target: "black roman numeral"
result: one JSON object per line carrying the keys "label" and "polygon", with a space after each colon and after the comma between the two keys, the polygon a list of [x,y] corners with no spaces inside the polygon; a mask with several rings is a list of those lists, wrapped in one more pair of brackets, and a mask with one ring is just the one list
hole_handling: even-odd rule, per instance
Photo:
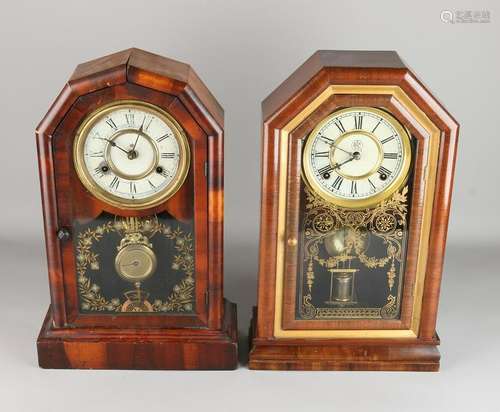
{"label": "black roman numeral", "polygon": [[137,193],[136,184],[135,182],[130,182],[130,188],[129,186],[130,193]]}
{"label": "black roman numeral", "polygon": [[168,138],[172,136],[172,134],[170,133],[166,133],[166,134],[155,139],[159,143]]}
{"label": "black roman numeral", "polygon": [[380,124],[382,120],[379,120],[379,121],[372,130],[372,133],[374,133],[377,128]]}
{"label": "black roman numeral", "polygon": [[381,165],[377,171],[380,175],[384,175],[389,176],[391,173],[391,171],[386,168],[382,166]]}
{"label": "black roman numeral", "polygon": [[145,123],[146,119],[145,118],[143,122],[144,126],[143,129],[144,131],[148,130],[149,126],[151,125],[153,118],[154,117],[149,117],[148,121],[149,122]]}
{"label": "black roman numeral", "polygon": [[351,194],[355,194],[359,193],[357,191],[357,183],[356,181],[352,181],[351,184]]}
{"label": "black roman numeral", "polygon": [[134,113],[130,113],[130,112],[125,114],[126,121],[128,125],[128,126],[133,127],[135,123],[134,117]]}
{"label": "black roman numeral", "polygon": [[384,144],[394,139],[394,136],[391,136],[386,138],[380,141],[382,142],[380,143]]}
{"label": "black roman numeral", "polygon": [[113,189],[117,190],[120,184],[120,181],[118,177],[116,175],[110,183],[109,186],[112,190]]}
{"label": "black roman numeral", "polygon": [[152,189],[156,189],[156,187],[149,179],[148,182]]}
{"label": "black roman numeral", "polygon": [[373,190],[376,190],[376,188],[372,181],[368,178],[368,181]]}
{"label": "black roman numeral", "polygon": [[333,144],[334,142],[334,140],[329,138],[325,136],[320,134],[319,137],[321,139],[328,144]]}
{"label": "black roman numeral", "polygon": [[94,174],[95,176],[100,178],[104,176],[104,173],[101,167],[98,167],[94,169]]}
{"label": "black roman numeral", "polygon": [[362,129],[363,117],[360,113],[359,115],[355,115],[354,117],[355,129]]}
{"label": "black roman numeral", "polygon": [[315,152],[314,155],[316,157],[328,157],[329,155],[329,151],[324,151],[322,152]]}
{"label": "black roman numeral", "polygon": [[398,155],[397,153],[384,153],[384,156],[382,156],[386,159],[397,159]]}
{"label": "black roman numeral", "polygon": [[160,175],[161,175],[166,178],[170,177],[169,176],[169,172],[167,170],[163,169],[160,173]]}
{"label": "black roman numeral", "polygon": [[112,118],[108,118],[106,121],[106,122],[113,130],[117,130],[117,127],[115,123]]}
{"label": "black roman numeral", "polygon": [[175,153],[161,153],[161,158],[167,159],[171,159],[175,158]]}
{"label": "black roman numeral", "polygon": [[327,165],[320,169],[318,171],[319,174],[323,175],[323,174],[331,172],[333,169],[331,165]]}
{"label": "black roman numeral", "polygon": [[334,123],[341,133],[345,133],[345,129],[340,119],[339,118],[338,122],[334,122]]}
{"label": "black roman numeral", "polygon": [[102,151],[98,152],[90,153],[86,154],[88,157],[99,158],[104,156],[104,152]]}
{"label": "black roman numeral", "polygon": [[342,176],[337,176],[337,177],[333,183],[332,186],[333,189],[339,190],[344,180]]}

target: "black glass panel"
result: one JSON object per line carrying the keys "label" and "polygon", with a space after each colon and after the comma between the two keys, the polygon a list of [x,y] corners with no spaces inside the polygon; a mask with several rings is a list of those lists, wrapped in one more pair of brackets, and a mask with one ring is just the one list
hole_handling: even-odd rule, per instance
{"label": "black glass panel", "polygon": [[195,310],[194,239],[192,222],[184,223],[178,221],[166,213],[144,218],[125,218],[104,213],[90,223],[82,224],[75,222],[73,230],[75,237],[75,248],[79,305],[81,313],[103,313],[128,314],[148,312],[158,314],[192,314]]}
{"label": "black glass panel", "polygon": [[303,184],[300,203],[298,266],[295,311],[295,319],[300,320],[377,319],[399,319],[401,314],[401,303],[408,239],[408,227],[410,216],[412,172],[406,184],[397,192],[374,208],[359,210],[353,210],[342,208],[324,200]]}

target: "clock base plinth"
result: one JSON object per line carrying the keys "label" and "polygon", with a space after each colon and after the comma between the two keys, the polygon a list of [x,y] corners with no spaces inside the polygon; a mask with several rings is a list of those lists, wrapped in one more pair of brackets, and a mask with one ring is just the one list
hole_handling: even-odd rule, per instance
{"label": "clock base plinth", "polygon": [[52,328],[52,317],[50,306],[37,341],[39,366],[48,369],[131,369],[156,370],[229,370],[238,368],[236,305],[226,300],[223,329],[219,331],[204,329],[172,329],[166,330],[156,329],[135,329],[71,328]]}
{"label": "clock base plinth", "polygon": [[435,340],[429,343],[417,342],[412,343],[398,342],[377,342],[373,340],[366,342],[343,340],[344,341],[301,339],[264,339],[255,337],[256,323],[256,314],[254,313],[249,335],[250,339],[249,369],[257,370],[287,370],[310,371],[407,371],[438,372],[440,364],[440,355],[437,346],[439,340],[436,334]]}

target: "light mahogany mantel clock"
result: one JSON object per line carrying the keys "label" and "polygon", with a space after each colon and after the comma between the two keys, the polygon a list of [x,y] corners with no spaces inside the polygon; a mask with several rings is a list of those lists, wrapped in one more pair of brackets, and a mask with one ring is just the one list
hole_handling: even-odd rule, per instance
{"label": "light mahogany mantel clock", "polygon": [[136,49],[131,49],[79,65],[37,129],[37,138],[49,273],[51,304],[37,342],[39,365],[45,368],[174,369],[234,369],[237,365],[236,305],[224,300],[222,291],[223,259],[223,110],[189,65]]}
{"label": "light mahogany mantel clock", "polygon": [[452,187],[458,129],[457,123],[394,52],[318,51],[297,70],[263,102],[263,174],[258,301],[251,329],[250,369],[332,370],[400,370],[435,371],[439,369],[439,340],[435,328]]}

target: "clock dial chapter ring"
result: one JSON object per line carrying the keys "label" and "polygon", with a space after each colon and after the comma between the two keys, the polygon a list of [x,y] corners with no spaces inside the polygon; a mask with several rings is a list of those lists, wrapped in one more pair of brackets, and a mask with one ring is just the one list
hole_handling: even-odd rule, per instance
{"label": "clock dial chapter ring", "polygon": [[[383,149],[379,140],[372,134],[368,132],[359,130],[354,130],[341,135],[331,147],[330,154],[330,164],[336,171],[340,175],[351,180],[362,180],[374,174],[378,169],[382,163],[383,157]],[[363,150],[366,145],[371,146],[377,150]],[[349,150],[352,154],[352,160],[348,162],[350,156],[345,152]],[[369,162],[365,157],[370,157]],[[361,166],[362,162],[368,163]],[[377,156],[372,156],[374,152]]]}
{"label": "clock dial chapter ring", "polygon": [[[139,180],[151,174],[157,168],[159,161],[159,153],[158,148],[151,137],[145,133],[134,129],[123,129],[114,134],[109,140],[110,140],[106,147],[105,154],[105,161],[116,175],[125,179],[132,180]],[[136,171],[123,171],[132,165],[141,161],[146,156],[148,165],[135,167]],[[130,135],[130,140],[126,146],[120,146],[116,141],[123,137]],[[133,147],[137,137],[141,140],[141,146],[135,148]],[[122,168],[118,165],[122,162]]]}

